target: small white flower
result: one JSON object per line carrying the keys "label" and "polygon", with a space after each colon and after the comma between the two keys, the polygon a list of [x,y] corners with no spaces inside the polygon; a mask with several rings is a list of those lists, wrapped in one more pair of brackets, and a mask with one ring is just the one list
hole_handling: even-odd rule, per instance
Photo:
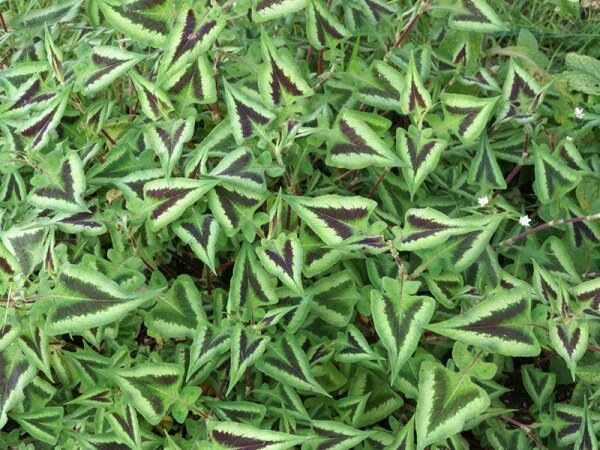
{"label": "small white flower", "polygon": [[582,119],[585,115],[584,110],[583,108],[578,106],[578,107],[575,108],[574,113],[575,117],[578,119]]}
{"label": "small white flower", "polygon": [[569,142],[573,142],[573,137],[571,136],[566,136],[566,140]]}
{"label": "small white flower", "polygon": [[526,214],[525,216],[521,216],[519,219],[519,224],[522,226],[526,227],[530,226],[531,220]]}
{"label": "small white flower", "polygon": [[483,196],[483,197],[478,198],[478,204],[480,207],[484,207],[488,205],[489,203],[489,199],[487,196]]}

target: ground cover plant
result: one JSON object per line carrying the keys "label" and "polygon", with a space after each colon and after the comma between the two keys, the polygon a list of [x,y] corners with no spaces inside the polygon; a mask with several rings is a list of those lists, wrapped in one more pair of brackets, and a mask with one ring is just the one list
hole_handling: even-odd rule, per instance
{"label": "ground cover plant", "polygon": [[4,0],[0,7],[0,306],[0,449],[455,449],[597,448],[600,429],[600,132],[600,6],[597,1],[521,0],[230,0],[203,2],[164,0]]}

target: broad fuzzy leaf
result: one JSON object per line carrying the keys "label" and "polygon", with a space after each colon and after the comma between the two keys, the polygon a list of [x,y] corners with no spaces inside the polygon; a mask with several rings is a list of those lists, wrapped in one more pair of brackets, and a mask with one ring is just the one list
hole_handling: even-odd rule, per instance
{"label": "broad fuzzy leaf", "polygon": [[63,423],[63,408],[58,406],[46,407],[40,410],[16,414],[11,414],[11,418],[21,425],[25,431],[30,434],[34,438],[51,445],[56,445],[60,432],[61,434]]}
{"label": "broad fuzzy leaf", "polygon": [[383,293],[373,290],[371,294],[371,310],[376,331],[387,351],[390,368],[390,383],[394,383],[400,369],[412,355],[417,346],[424,327],[429,323],[435,308],[435,301],[430,297],[406,295],[399,284],[391,291]]}
{"label": "broad fuzzy leaf", "polygon": [[252,18],[255,23],[260,23],[279,18],[284,16],[288,16],[306,7],[308,0],[254,0],[254,5]]}
{"label": "broad fuzzy leaf", "polygon": [[217,244],[221,231],[221,227],[214,217],[209,215],[199,215],[194,208],[191,208],[192,215],[186,220],[178,222],[173,226],[173,230],[178,237],[191,248],[194,253],[212,272],[216,274],[215,267],[215,257]]}
{"label": "broad fuzzy leaf", "polygon": [[125,74],[145,57],[142,55],[130,52],[117,47],[105,46],[94,47],[91,57],[92,66],[86,70],[82,88],[82,95],[88,95],[103,90],[118,78]]}
{"label": "broad fuzzy leaf", "polygon": [[334,47],[335,42],[350,36],[349,32],[329,10],[325,4],[320,0],[309,0],[306,10],[306,35],[311,45],[318,49],[325,47]]}
{"label": "broad fuzzy leaf", "polygon": [[245,320],[252,318],[256,313],[256,309],[264,305],[276,303],[277,297],[272,283],[267,273],[259,263],[250,244],[244,244],[237,255],[230,284],[230,288],[227,306],[227,310],[229,314],[235,314],[240,316]]}
{"label": "broad fuzzy leaf", "polygon": [[486,134],[482,134],[479,143],[478,149],[471,164],[468,181],[470,185],[477,187],[479,192],[485,193],[498,189],[502,190],[506,188],[506,183],[503,175],[494,153],[490,147],[488,138]]}
{"label": "broad fuzzy leaf", "polygon": [[589,331],[587,322],[578,322],[573,320],[568,323],[559,323],[555,321],[550,322],[549,331],[550,342],[557,353],[564,359],[572,374],[575,381],[575,372],[577,363],[583,356],[586,352],[589,338]]}
{"label": "broad fuzzy leaf", "polygon": [[149,291],[127,292],[115,282],[102,273],[93,271],[81,265],[65,265],[61,269],[56,287],[47,296],[51,304],[46,323],[46,332],[51,336],[64,333],[74,333],[83,331],[119,320],[127,313],[143,304],[156,295],[156,291]]}
{"label": "broad fuzzy leaf", "polygon": [[262,127],[267,125],[275,118],[274,114],[247,94],[224,81],[225,97],[231,127],[234,136],[238,144],[242,143],[247,139],[254,135],[258,127]]}
{"label": "broad fuzzy leaf", "polygon": [[7,421],[7,413],[21,403],[24,398],[24,388],[32,381],[36,374],[35,369],[16,347],[12,346],[0,352],[0,429],[3,428]]}
{"label": "broad fuzzy leaf", "polygon": [[330,396],[318,383],[312,374],[309,362],[307,356],[301,348],[294,335],[286,334],[278,341],[268,345],[268,351],[256,364],[257,369],[274,379],[297,389],[317,393],[326,396]]}
{"label": "broad fuzzy leaf", "polygon": [[[261,34],[261,44],[263,64],[259,73],[258,82],[259,88],[262,98],[265,103],[277,106],[289,104],[293,97],[305,97],[313,94],[313,90],[305,80],[303,75],[293,58],[286,53],[277,50],[275,46],[266,33]],[[263,0],[263,4],[268,2]],[[306,4],[306,0],[301,1]]]}
{"label": "broad fuzzy leaf", "polygon": [[427,136],[427,130],[420,132],[412,125],[408,131],[401,128],[397,128],[396,133],[396,138],[397,152],[407,166],[402,168],[402,172],[408,186],[412,198],[429,173],[434,171],[447,144],[444,140],[432,139]]}
{"label": "broad fuzzy leaf", "polygon": [[399,71],[382,61],[375,61],[370,69],[370,75],[371,79],[358,89],[356,95],[360,101],[371,106],[385,109],[398,110],[402,107],[400,101],[404,87],[404,83],[402,75]]}
{"label": "broad fuzzy leaf", "polygon": [[285,200],[293,210],[303,221],[308,226],[327,244],[336,244],[355,235],[364,233],[369,218],[376,206],[376,202],[360,197],[345,197],[337,195],[326,195],[312,198],[295,196],[285,196]]}
{"label": "broad fuzzy leaf", "polygon": [[189,337],[193,337],[198,326],[206,324],[208,321],[203,308],[202,296],[196,287],[192,278],[187,275],[180,275],[175,281],[170,289],[166,294],[158,296],[157,304],[148,312],[145,318],[145,322],[149,328],[155,330],[163,336],[171,338]]}
{"label": "broad fuzzy leaf", "polygon": [[495,294],[460,315],[439,323],[430,325],[426,328],[434,332],[489,351],[510,356],[537,356],[540,352],[540,347],[533,332],[533,320],[531,316],[531,301],[524,289],[514,289]]}
{"label": "broad fuzzy leaf", "polygon": [[227,391],[227,396],[245,373],[247,368],[253,365],[259,361],[267,348],[270,337],[262,336],[253,330],[247,329],[240,326],[236,326],[231,333],[231,361],[229,377],[229,385]]}
{"label": "broad fuzzy leaf", "polygon": [[62,212],[73,213],[78,213],[87,209],[82,197],[86,187],[86,180],[81,161],[78,155],[73,152],[69,152],[59,165],[57,172],[52,174],[52,177],[48,177],[46,183],[30,192],[28,200],[31,204],[41,209],[51,209]]}
{"label": "broad fuzzy leaf", "polygon": [[153,121],[156,121],[163,117],[166,117],[166,113],[174,108],[173,107],[167,94],[135,71],[130,72],[130,77],[136,90],[141,108],[144,114]]}
{"label": "broad fuzzy leaf", "polygon": [[156,180],[148,182],[144,185],[143,191],[145,200],[149,214],[150,222],[152,230],[158,230],[175,220],[185,213],[186,209],[190,207],[199,200],[219,182],[211,179],[200,179],[194,180],[183,178],[174,178],[167,180]]}
{"label": "broad fuzzy leaf", "polygon": [[211,442],[216,444],[217,448],[225,450],[246,450],[250,449],[273,450],[284,450],[295,447],[310,438],[306,436],[297,436],[289,433],[285,433],[256,428],[252,426],[244,424],[231,422],[211,422],[209,425],[209,431]]}
{"label": "broad fuzzy leaf", "polygon": [[282,235],[276,240],[263,240],[260,247],[256,248],[256,253],[263,267],[272,275],[276,276],[283,284],[287,286],[298,295],[302,296],[304,292],[301,278],[303,266],[303,250],[299,240],[296,236],[291,235],[289,236]]}
{"label": "broad fuzzy leaf", "polygon": [[374,430],[359,430],[340,423],[335,421],[325,421],[321,420],[311,422],[313,432],[316,434],[320,449],[335,450],[349,450],[355,448],[366,439],[377,432]]}
{"label": "broad fuzzy leaf", "polygon": [[417,402],[416,420],[417,448],[423,450],[429,445],[440,441],[461,431],[467,421],[476,417],[485,411],[490,404],[489,397],[483,389],[472,382],[467,375],[455,373],[436,362],[424,361],[421,366],[419,377],[419,396]]}
{"label": "broad fuzzy leaf", "polygon": [[[167,40],[168,30],[165,22],[156,18],[158,16],[145,9],[152,9],[153,6],[163,2],[135,2],[129,5],[124,5],[120,8],[99,0],[98,5],[104,16],[105,20],[111,27],[120,32],[131,37],[140,42],[156,48],[163,48]],[[150,8],[144,8],[144,6],[150,6]],[[138,9],[136,6],[142,6]]]}
{"label": "broad fuzzy leaf", "polygon": [[414,52],[411,52],[406,77],[400,99],[400,103],[403,113],[406,114],[417,112],[420,116],[423,111],[429,109],[431,106],[432,101],[429,93],[424,86],[416,66]]}
{"label": "broad fuzzy leaf", "polygon": [[446,120],[445,125],[452,129],[461,141],[466,144],[472,142],[481,135],[496,104],[499,97],[487,98],[479,98],[466,95],[457,94],[443,93],[441,99]]}
{"label": "broad fuzzy leaf", "polygon": [[461,7],[461,11],[452,15],[449,23],[452,28],[463,31],[483,33],[507,31],[508,27],[504,24],[494,11],[485,0],[460,0]]}
{"label": "broad fuzzy leaf", "polygon": [[337,124],[337,131],[340,137],[337,141],[331,144],[326,160],[328,166],[351,169],[360,169],[373,166],[382,167],[394,167],[401,166],[402,162],[398,158],[379,137],[361,118],[361,114],[345,108],[338,117]]}
{"label": "broad fuzzy leaf", "polygon": [[179,120],[168,125],[166,129],[162,127],[154,126],[149,126],[145,133],[145,144],[149,147],[159,156],[166,178],[171,175],[178,162],[183,150],[183,145],[191,139],[194,131],[194,118],[191,117],[185,120]]}
{"label": "broad fuzzy leaf", "polygon": [[144,363],[130,368],[118,369],[112,369],[105,374],[113,379],[124,393],[131,404],[150,424],[155,425],[159,423],[168,411],[171,405],[176,401],[183,377],[183,368],[177,364],[157,363]]}

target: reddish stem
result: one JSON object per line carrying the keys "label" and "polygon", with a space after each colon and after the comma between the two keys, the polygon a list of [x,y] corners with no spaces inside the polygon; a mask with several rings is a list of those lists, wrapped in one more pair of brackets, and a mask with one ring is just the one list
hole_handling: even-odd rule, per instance
{"label": "reddish stem", "polygon": [[[528,156],[529,134],[528,132],[525,132],[525,138],[524,142],[523,151],[520,161],[517,163],[513,169],[505,179],[505,183],[508,187],[509,183],[514,179],[521,169],[523,164]],[[494,199],[502,190],[496,190],[492,195]]]}
{"label": "reddish stem", "polygon": [[370,199],[381,183],[389,171],[389,168],[385,168],[382,172],[381,174],[374,185],[369,192],[368,197]]}
{"label": "reddish stem", "polygon": [[422,13],[427,10],[428,6],[428,0],[424,0],[421,11],[415,13],[412,18],[408,25],[403,32],[399,37],[395,43],[393,47],[400,47],[408,35],[414,27],[419,19]]}
{"label": "reddish stem", "polygon": [[8,31],[6,23],[3,15],[1,11],[0,12],[0,21],[3,29],[6,34]]}
{"label": "reddish stem", "polygon": [[527,435],[531,438],[540,449],[547,449],[542,443],[535,435],[532,431],[530,427],[507,415],[501,415],[500,417],[504,420],[513,425],[525,431]]}

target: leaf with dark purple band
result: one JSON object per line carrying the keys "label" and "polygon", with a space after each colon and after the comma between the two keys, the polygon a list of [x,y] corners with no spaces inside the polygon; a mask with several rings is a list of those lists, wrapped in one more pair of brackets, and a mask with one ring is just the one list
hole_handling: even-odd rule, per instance
{"label": "leaf with dark purple band", "polygon": [[503,89],[503,95],[504,105],[501,112],[498,115],[498,121],[507,121],[513,119],[518,123],[526,123],[533,120],[535,112],[542,100],[542,91],[537,81],[515,62],[511,59],[508,72]]}
{"label": "leaf with dark purple band", "polygon": [[382,61],[375,61],[370,69],[370,80],[363,81],[364,85],[362,83],[356,94],[360,101],[371,106],[385,109],[398,110],[401,108],[400,100],[403,89],[404,83],[402,75],[399,71]]}
{"label": "leaf with dark purple band", "polygon": [[541,350],[533,331],[531,312],[531,301],[527,294],[525,289],[520,288],[495,294],[460,315],[439,323],[426,327],[436,333],[446,336],[464,343],[474,345],[485,350],[509,356],[537,356]]}
{"label": "leaf with dark purple band", "polygon": [[108,421],[112,430],[115,434],[117,436],[131,448],[141,448],[141,435],[137,415],[134,409],[131,405],[127,404],[120,408],[120,412],[114,412],[108,416]]}
{"label": "leaf with dark purple band", "polygon": [[145,57],[142,55],[130,52],[117,47],[105,46],[94,47],[91,58],[91,66],[85,71],[85,80],[83,84],[82,94],[86,95],[100,91],[104,89],[111,84],[118,78],[126,73]]}
{"label": "leaf with dark purple band", "polygon": [[180,69],[169,73],[163,85],[162,85],[166,92],[178,98],[181,103],[186,105],[195,103],[206,104],[215,102],[217,98],[216,87],[212,67],[205,55],[201,55],[195,60]]}
{"label": "leaf with dark purple band", "polygon": [[115,381],[123,392],[130,403],[150,424],[155,425],[159,423],[167,413],[170,407],[177,399],[183,376],[183,368],[177,364],[157,363],[143,363],[130,368],[118,369],[112,368],[103,372],[107,376]]}
{"label": "leaf with dark purple band", "polygon": [[3,428],[7,421],[7,413],[14,408],[21,404],[24,398],[24,388],[32,381],[36,374],[36,370],[22,354],[16,346],[11,346],[0,352],[0,429]]}
{"label": "leaf with dark purple band", "polygon": [[216,19],[208,18],[198,21],[193,9],[183,9],[180,14],[168,38],[167,50],[160,64],[158,79],[160,80],[165,76],[176,73],[189,63],[193,62],[210,48],[218,37],[224,27],[224,23],[222,19]]}
{"label": "leaf with dark purple band", "polygon": [[203,179],[193,180],[185,178],[174,178],[167,180],[155,180],[146,183],[144,187],[144,196],[149,212],[151,226],[154,230],[158,230],[175,220],[185,213],[186,210],[199,200],[219,182],[211,179]]}
{"label": "leaf with dark purple band", "polygon": [[346,334],[344,339],[338,341],[338,348],[335,357],[336,360],[344,363],[353,363],[361,361],[379,360],[384,358],[371,348],[367,340],[358,328],[350,323],[347,329]]}
{"label": "leaf with dark purple band", "polygon": [[99,1],[98,5],[104,17],[106,23],[114,29],[142,43],[157,48],[162,48],[167,41],[168,29],[165,21],[158,18],[167,18],[167,14],[161,14],[156,12],[162,7],[161,2],[133,2],[118,8],[102,1]]}
{"label": "leaf with dark purple band", "polygon": [[377,432],[374,430],[359,430],[340,423],[335,421],[319,421],[313,420],[311,423],[313,431],[316,435],[319,443],[318,450],[341,450],[357,448],[361,442],[362,442]]}
{"label": "leaf with dark purple band", "polygon": [[96,207],[92,207],[89,212],[83,212],[72,214],[61,215],[57,220],[57,224],[62,231],[73,234],[82,233],[88,236],[93,236],[105,233],[107,229],[103,219],[97,211]]}
{"label": "leaf with dark purple band", "polygon": [[56,445],[63,426],[63,416],[64,412],[63,407],[55,406],[47,406],[44,408],[27,412],[23,412],[9,415],[14,420],[30,435],[37,440],[44,442],[53,446]]}
{"label": "leaf with dark purple band", "polygon": [[323,321],[336,327],[345,327],[351,321],[356,305],[361,298],[357,290],[355,282],[350,271],[344,270],[318,280],[306,290],[306,296],[311,299],[311,311]]}
{"label": "leaf with dark purple band", "polygon": [[230,284],[229,296],[227,306],[227,310],[229,314],[235,314],[240,316],[245,320],[251,319],[255,313],[256,309],[264,305],[277,303],[277,297],[273,284],[269,276],[258,261],[250,244],[244,244],[237,255]]}
{"label": "leaf with dark purple band", "polygon": [[192,343],[190,347],[190,359],[189,366],[186,377],[186,382],[190,380],[193,375],[204,366],[217,359],[230,348],[230,333],[228,329],[222,330],[208,326],[200,325],[194,333]]}
{"label": "leaf with dark purple band", "polygon": [[294,335],[290,334],[286,334],[278,341],[269,345],[269,350],[256,364],[257,369],[274,379],[297,389],[313,392],[326,396],[330,396],[318,383],[312,374],[310,365],[307,356],[301,348]]}
{"label": "leaf with dark purple band", "polygon": [[132,203],[136,201],[143,201],[144,197],[144,187],[147,182],[160,179],[164,176],[164,170],[159,168],[152,168],[154,169],[149,169],[134,171],[123,177],[115,181],[116,185],[123,193],[128,203]]}
{"label": "leaf with dark purple band", "polygon": [[257,450],[261,449],[284,450],[292,448],[299,448],[298,446],[312,437],[308,436],[297,436],[292,434],[273,431],[263,428],[265,427],[258,428],[242,423],[212,421],[209,424],[209,430],[210,440],[214,442],[220,448],[231,450]]}
{"label": "leaf with dark purple band", "polygon": [[289,104],[293,97],[298,97],[309,96],[313,94],[313,90],[305,80],[301,71],[292,57],[286,52],[277,51],[276,47],[266,33],[261,34],[261,45],[263,62],[258,78],[259,90],[265,103],[273,105]]}
{"label": "leaf with dark purple band", "polygon": [[26,189],[24,181],[19,172],[14,172],[3,175],[0,187],[0,203],[23,202],[26,197]]}
{"label": "leaf with dark purple band", "polygon": [[231,128],[234,136],[239,145],[247,139],[254,135],[257,126],[267,126],[276,116],[248,94],[234,87],[225,81],[224,83],[225,93],[225,98],[229,115]]}
{"label": "leaf with dark purple band", "polygon": [[504,31],[508,30],[507,26],[505,25],[485,0],[461,0],[462,4],[461,11],[452,15],[449,22],[451,27],[458,30],[485,33]]}
{"label": "leaf with dark purple band", "polygon": [[556,384],[556,374],[550,372],[548,373],[532,365],[526,365],[521,367],[521,373],[524,387],[529,395],[533,400],[537,408],[541,411],[543,406],[545,406],[551,398]]}
{"label": "leaf with dark purple band", "polygon": [[318,49],[328,46],[333,47],[334,41],[343,39],[351,35],[349,32],[321,0],[312,0],[308,2],[306,13],[306,34],[311,45]]}
{"label": "leaf with dark purple band", "polygon": [[[0,232],[0,237],[7,251],[0,252],[0,262],[3,270],[8,272],[13,271],[17,273],[22,272],[25,276],[29,276],[38,265],[43,262],[47,232],[47,228],[41,227],[34,228],[29,226],[21,228],[14,227],[5,232]],[[0,249],[4,248],[0,244]]]}
{"label": "leaf with dark purple band", "polygon": [[284,16],[288,16],[306,7],[307,3],[307,0],[254,0],[254,6],[252,18],[254,22],[259,23],[279,18]]}
{"label": "leaf with dark purple band", "polygon": [[550,342],[557,353],[563,358],[570,369],[574,380],[575,380],[575,372],[577,363],[584,355],[587,349],[589,338],[589,334],[588,323],[583,321],[578,322],[574,320],[568,322],[564,322],[559,319],[550,322],[549,331]]}
{"label": "leaf with dark purple band", "polygon": [[573,448],[577,450],[598,450],[598,439],[596,435],[597,433],[592,415],[592,411],[589,409],[587,397],[584,395],[584,401],[583,414],[580,427],[578,431],[578,436]]}
{"label": "leaf with dark purple band", "polygon": [[538,199],[543,205],[557,199],[561,199],[578,185],[581,180],[582,173],[570,168],[551,152],[547,146],[543,145],[538,148],[534,155],[535,167],[535,178],[533,187]]}
{"label": "leaf with dark purple band", "polygon": [[431,130],[426,130],[418,131],[415,126],[411,126],[408,131],[401,128],[397,128],[396,136],[397,152],[408,167],[402,168],[402,172],[407,183],[412,197],[425,179],[436,168],[442,153],[448,144],[442,140],[429,138]]}
{"label": "leaf with dark purple band", "polygon": [[51,101],[49,107],[37,115],[28,120],[20,127],[19,131],[21,135],[27,138],[33,138],[30,144],[32,150],[37,150],[45,146],[49,141],[51,132],[60,124],[69,98],[69,87]]}
{"label": "leaf with dark purple band", "polygon": [[144,320],[148,328],[157,332],[164,337],[173,338],[192,337],[195,331],[199,325],[205,325],[208,321],[203,308],[203,299],[192,278],[187,275],[180,275],[176,279],[167,293],[163,295],[159,295],[156,304],[145,316]]}
{"label": "leaf with dark purple band", "polygon": [[209,192],[208,199],[210,209],[228,237],[235,235],[244,225],[253,223],[254,212],[264,202],[264,195],[251,192],[252,191],[230,189],[224,186],[217,186]]}
{"label": "leaf with dark purple band", "polygon": [[499,97],[487,98],[480,98],[458,94],[443,93],[441,97],[445,118],[450,129],[452,129],[463,143],[468,143],[472,142],[480,136],[485,129],[488,120],[492,112]]}
{"label": "leaf with dark purple band", "polygon": [[[555,432],[557,444],[562,447],[566,447],[575,443],[581,435],[580,433],[585,415],[584,408],[574,405],[557,403],[553,405],[554,415],[552,418],[552,427]],[[600,413],[593,411],[588,411],[588,417],[591,419],[592,425],[591,429],[597,432],[600,428]]]}
{"label": "leaf with dark purple band", "polygon": [[231,361],[229,377],[229,385],[226,396],[228,395],[240,379],[245,373],[247,368],[255,364],[261,357],[266,349],[270,337],[262,336],[253,330],[244,328],[241,326],[236,326],[231,334]]}
{"label": "leaf with dark purple band", "polygon": [[56,287],[46,296],[52,304],[46,320],[46,332],[51,336],[71,332],[80,332],[119,320],[126,314],[156,296],[157,291],[144,290],[130,293],[126,291],[114,281],[103,274],[83,266],[67,265],[61,269]]}
{"label": "leaf with dark purple band", "polygon": [[191,216],[186,220],[176,223],[173,228],[174,232],[184,243],[188,244],[196,256],[205,264],[209,267],[212,272],[216,274],[215,269],[215,262],[216,246],[221,230],[219,223],[210,215],[199,215],[194,208],[191,208]]}
{"label": "leaf with dark purple band", "polygon": [[328,245],[337,244],[357,234],[363,234],[367,226],[369,218],[376,206],[376,202],[360,197],[344,197],[336,195],[327,195],[313,198],[294,196],[285,196],[285,200],[293,210],[303,221],[308,226]]}
{"label": "leaf with dark purple band", "polygon": [[252,152],[247,147],[242,147],[237,150],[231,152],[224,157],[214,169],[210,171],[209,175],[218,179],[226,183],[230,187],[236,188],[238,192],[245,193],[249,191],[259,193],[264,193],[267,189],[265,177],[263,168],[255,167],[255,161]]}
{"label": "leaf with dark purple band", "polygon": [[170,176],[177,164],[181,156],[183,149],[183,145],[191,139],[194,131],[194,116],[185,120],[181,119],[169,124],[165,128],[161,126],[152,126],[148,127],[144,135],[146,145],[154,151],[159,156],[166,178]]}
{"label": "leaf with dark purple band", "polygon": [[40,92],[41,86],[41,79],[37,76],[32,76],[19,86],[14,96],[12,101],[7,101],[0,109],[0,115],[5,118],[21,117],[31,109],[35,107],[38,111],[44,105],[56,98],[57,94],[54,92]]}
{"label": "leaf with dark purple band", "polygon": [[425,88],[416,65],[414,53],[411,51],[409,63],[407,70],[407,76],[404,82],[404,86],[401,95],[400,102],[403,113],[406,114],[417,112],[418,115],[422,114],[422,111],[426,110],[431,107],[432,100],[430,94]]}
{"label": "leaf with dark purple band", "polygon": [[165,116],[167,112],[173,109],[172,105],[167,94],[135,71],[131,71],[129,75],[133,83],[136,90],[141,108],[144,114],[153,121],[156,121]]}
{"label": "leaf with dark purple band", "polygon": [[344,109],[338,117],[337,124],[340,139],[335,140],[330,145],[330,150],[325,160],[328,166],[352,169],[360,169],[373,166],[384,167],[397,167],[403,165],[399,158],[391,151],[383,141],[361,118],[366,117],[355,111]]}
{"label": "leaf with dark purple band", "polygon": [[303,249],[297,237],[293,235],[287,236],[281,235],[277,240],[262,240],[262,247],[257,248],[256,252],[262,265],[270,274],[275,276],[295,293],[300,296],[304,294],[301,277],[303,268]]}
{"label": "leaf with dark purple band", "polygon": [[502,190],[506,188],[506,183],[503,175],[495,155],[490,146],[487,135],[485,133],[481,135],[477,152],[471,163],[469,174],[468,183],[473,186],[477,187],[478,191],[482,193],[490,192],[496,189]]}
{"label": "leaf with dark purple band", "polygon": [[362,9],[369,20],[376,23],[388,18],[394,18],[397,11],[393,8],[393,4],[380,0],[361,0]]}

